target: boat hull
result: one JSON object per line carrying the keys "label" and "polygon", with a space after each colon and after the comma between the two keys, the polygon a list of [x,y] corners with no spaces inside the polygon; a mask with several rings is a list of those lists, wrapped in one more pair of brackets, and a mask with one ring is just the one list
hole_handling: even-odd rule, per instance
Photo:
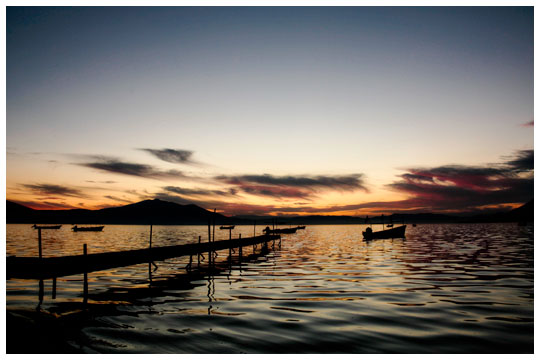
{"label": "boat hull", "polygon": [[85,232],[92,231],[102,231],[104,227],[105,226],[101,226],[99,227],[80,227],[72,228],[73,231],[78,232],[87,231]]}
{"label": "boat hull", "polygon": [[396,227],[386,230],[375,232],[369,233],[365,231],[361,233],[363,234],[365,240],[379,239],[398,238],[404,238],[405,236],[406,225],[401,225],[403,226]]}
{"label": "boat hull", "polygon": [[31,226],[35,229],[60,229],[62,225],[48,226],[39,226],[33,225],[35,226]]}
{"label": "boat hull", "polygon": [[288,234],[295,233],[297,230],[297,228],[288,228],[286,229],[279,229],[269,230],[263,231],[267,234]]}

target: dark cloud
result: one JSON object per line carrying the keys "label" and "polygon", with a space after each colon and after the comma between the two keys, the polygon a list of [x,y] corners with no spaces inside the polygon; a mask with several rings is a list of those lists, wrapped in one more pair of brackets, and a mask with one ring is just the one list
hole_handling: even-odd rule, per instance
{"label": "dark cloud", "polygon": [[57,195],[77,197],[82,197],[84,196],[82,192],[75,188],[71,188],[59,185],[40,183],[42,184],[21,184],[24,188],[28,189],[37,194],[44,195]]}
{"label": "dark cloud", "polygon": [[225,190],[227,191],[221,190],[195,189],[191,189],[172,186],[167,186],[163,188],[165,191],[181,195],[190,196],[221,196],[226,197],[235,196],[238,191],[235,189]]}
{"label": "dark cloud", "polygon": [[79,208],[68,204],[46,201],[41,202],[27,201],[14,201],[17,203],[24,206],[37,210],[62,210],[77,209]]}
{"label": "dark cloud", "polygon": [[169,148],[161,149],[154,149],[142,148],[144,149],[139,149],[147,152],[155,156],[161,160],[172,163],[184,164],[187,163],[194,163],[191,159],[193,152],[188,150],[174,149],[167,149]]}
{"label": "dark cloud", "polygon": [[524,150],[518,152],[504,162],[493,166],[475,167],[454,165],[431,168],[411,169],[406,173],[401,175],[401,180],[388,185],[390,188],[409,195],[409,199],[399,202],[362,204],[366,206],[406,207],[439,211],[452,210],[467,211],[486,206],[493,206],[512,203],[523,203],[533,198],[534,188],[533,170],[534,166],[534,150]]}
{"label": "dark cloud", "polygon": [[316,194],[316,192],[323,190],[331,190],[346,191],[367,190],[363,183],[362,174],[355,174],[340,176],[274,176],[267,173],[262,175],[219,176],[214,179],[232,185],[236,185],[238,189],[246,193],[256,195],[278,198],[287,198],[308,199]]}
{"label": "dark cloud", "polygon": [[105,198],[115,201],[127,203],[132,203],[132,201],[130,200],[125,199],[109,195],[106,195]]}
{"label": "dark cloud", "polygon": [[96,161],[92,162],[77,164],[79,165],[112,173],[134,176],[148,178],[160,179],[161,178],[187,178],[182,172],[175,170],[162,171],[150,165],[134,163],[123,162],[116,159],[103,157],[95,157]]}
{"label": "dark cloud", "polygon": [[259,175],[225,176],[218,176],[217,179],[233,184],[252,183],[256,184],[280,186],[302,187],[309,188],[338,188],[338,189],[351,191],[361,189],[365,189],[362,178],[362,174],[354,174],[342,176],[281,176],[281,177],[268,174]]}
{"label": "dark cloud", "polygon": [[534,150],[522,150],[517,152],[513,159],[509,160],[505,163],[513,169],[519,171],[526,171],[534,169]]}

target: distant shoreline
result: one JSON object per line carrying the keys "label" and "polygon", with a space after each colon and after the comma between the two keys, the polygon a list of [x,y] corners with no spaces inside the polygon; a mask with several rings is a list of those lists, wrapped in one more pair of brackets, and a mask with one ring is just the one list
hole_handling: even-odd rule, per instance
{"label": "distant shoreline", "polygon": [[368,223],[377,224],[399,223],[416,224],[476,223],[503,223],[516,222],[521,223],[534,221],[534,205],[532,199],[521,207],[505,212],[455,215],[432,213],[396,213],[389,215],[369,217],[361,216],[319,215],[312,215],[288,217],[278,216],[261,216],[243,215],[231,217],[209,211],[195,205],[185,205],[154,199],[123,206],[98,210],[35,210],[8,200],[6,208],[6,224],[85,224],[118,225],[204,225],[212,224],[219,225],[276,225],[280,226],[299,225],[342,225],[353,224],[360,225]]}

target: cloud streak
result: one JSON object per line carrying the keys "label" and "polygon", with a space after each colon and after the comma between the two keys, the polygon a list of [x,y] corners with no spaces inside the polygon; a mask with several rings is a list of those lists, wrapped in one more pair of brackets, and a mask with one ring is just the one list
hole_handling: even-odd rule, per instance
{"label": "cloud streak", "polygon": [[234,188],[226,191],[220,190],[197,189],[193,189],[171,186],[167,186],[162,189],[168,192],[186,196],[216,196],[227,197],[236,196],[237,192]]}
{"label": "cloud streak", "polygon": [[191,159],[193,152],[188,150],[176,149],[171,149],[167,148],[163,149],[155,149],[143,148],[138,150],[145,151],[153,155],[159,159],[166,162],[178,164],[188,164],[195,163]]}
{"label": "cloud streak", "polygon": [[215,179],[230,185],[235,185],[239,190],[249,194],[268,197],[279,198],[285,198],[308,199],[316,195],[318,192],[326,190],[348,191],[367,190],[363,183],[363,174],[356,174],[336,176],[275,176],[268,174],[263,175],[217,176]]}
{"label": "cloud streak", "polygon": [[25,188],[31,190],[33,193],[43,195],[57,195],[75,197],[84,197],[83,193],[77,189],[59,185],[42,183],[40,184],[20,184]]}
{"label": "cloud streak", "polygon": [[141,177],[146,178],[160,179],[169,178],[188,178],[182,172],[175,170],[162,171],[150,165],[136,163],[124,162],[114,158],[102,157],[94,157],[97,161],[84,163],[79,163],[78,165],[99,170],[110,173]]}
{"label": "cloud streak", "polygon": [[[424,208],[437,211],[452,210],[474,210],[478,207],[512,203],[523,203],[533,198],[534,188],[534,150],[523,150],[508,158],[505,162],[491,166],[477,166],[479,167],[453,165],[430,168],[421,168],[411,169],[406,173],[401,175],[401,180],[387,185],[391,188],[410,196],[410,198],[395,204]],[[392,206],[392,203],[384,203],[385,206]]]}

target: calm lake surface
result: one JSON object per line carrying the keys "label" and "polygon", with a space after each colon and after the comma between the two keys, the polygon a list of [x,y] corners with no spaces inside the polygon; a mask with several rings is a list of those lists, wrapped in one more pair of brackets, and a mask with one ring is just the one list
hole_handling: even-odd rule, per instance
{"label": "calm lake surface", "polygon": [[[283,235],[281,243],[269,244],[268,251],[245,246],[241,262],[236,251],[230,264],[227,251],[219,251],[215,269],[208,269],[206,259],[198,266],[196,257],[190,274],[184,269],[190,258],[178,258],[157,262],[149,280],[149,264],[144,264],[88,274],[89,292],[87,304],[83,303],[82,274],[57,279],[56,299],[52,299],[52,279],[45,280],[41,310],[68,317],[75,313],[84,314],[78,322],[77,334],[69,340],[72,345],[88,353],[440,353],[533,353],[533,284],[533,226],[519,227],[515,224],[460,224],[422,225],[407,226],[406,239],[363,241],[360,233],[366,226],[352,225],[327,225],[309,226],[293,235]],[[66,224],[59,230],[43,230],[43,257],[82,254],[83,244],[88,244],[88,253],[144,248],[148,246],[149,226],[106,225],[101,233],[75,233]],[[38,280],[6,280],[6,301],[8,309],[36,309],[39,303]],[[6,256],[37,256],[37,232],[28,225],[7,224]],[[206,226],[153,226],[153,246],[160,246],[197,242],[199,234],[207,242]],[[253,226],[238,226],[232,231],[233,238],[253,236]],[[216,240],[228,238],[228,231],[216,229]]]}

